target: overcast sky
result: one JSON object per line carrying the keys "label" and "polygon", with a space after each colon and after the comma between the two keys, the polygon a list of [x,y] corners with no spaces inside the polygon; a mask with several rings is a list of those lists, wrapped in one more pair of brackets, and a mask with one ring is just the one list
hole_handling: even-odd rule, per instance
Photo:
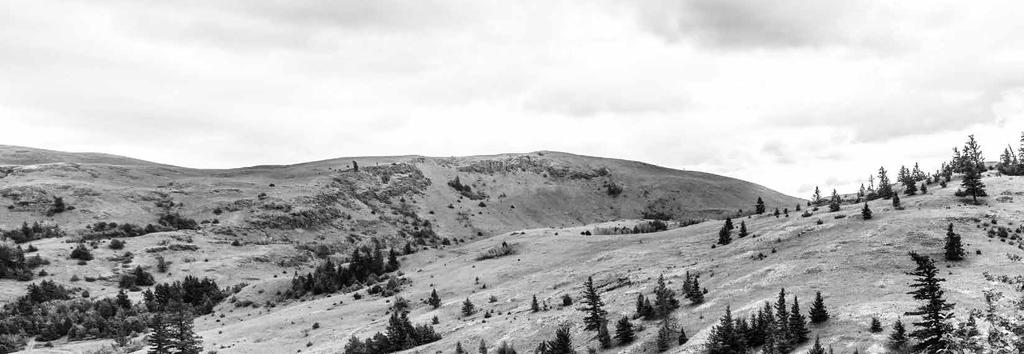
{"label": "overcast sky", "polygon": [[208,168],[291,163],[345,156],[413,154],[443,156],[554,150],[643,161],[676,168],[707,171],[750,180],[806,199],[815,185],[851,189],[884,163],[891,171],[918,161],[932,171],[968,133],[976,133],[991,160],[1009,143],[1015,144],[1024,125],[1024,7],[1020,1],[852,1],[848,0],[442,1],[251,1],[0,1],[0,143],[61,150],[106,152],[177,165]]}

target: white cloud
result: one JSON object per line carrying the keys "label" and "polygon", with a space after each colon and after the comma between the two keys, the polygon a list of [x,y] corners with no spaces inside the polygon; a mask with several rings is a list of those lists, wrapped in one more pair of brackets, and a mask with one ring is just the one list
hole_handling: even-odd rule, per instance
{"label": "white cloud", "polygon": [[639,2],[570,0],[509,2],[466,1],[257,1],[114,2],[44,1],[0,5],[0,142],[48,148],[110,152],[184,166],[217,167],[296,162],[352,155],[419,154],[444,156],[547,149],[640,160],[667,166],[728,174],[804,197],[812,186],[852,188],[883,164],[892,171],[917,161],[929,169],[948,157],[950,148],[975,131],[992,159],[1023,130],[1024,45],[1013,1],[962,4],[953,2],[747,1],[665,0]]}

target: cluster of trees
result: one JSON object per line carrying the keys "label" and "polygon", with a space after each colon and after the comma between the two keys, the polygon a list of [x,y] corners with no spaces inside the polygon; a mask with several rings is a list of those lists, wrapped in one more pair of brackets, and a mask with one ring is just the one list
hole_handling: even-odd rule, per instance
{"label": "cluster of trees", "polygon": [[[787,353],[797,346],[809,340],[808,323],[800,308],[798,298],[794,295],[792,306],[787,306],[785,289],[781,289],[775,306],[768,302],[755,313],[751,313],[749,319],[742,317],[734,318],[728,305],[725,312],[716,326],[712,328],[706,347],[709,353],[715,354],[736,353],[743,353],[760,346],[763,353]],[[812,323],[822,323],[828,320],[829,316],[820,292],[818,292],[809,314]]]}
{"label": "cluster of trees", "polygon": [[61,237],[65,235],[58,225],[48,225],[35,222],[30,225],[26,222],[23,222],[22,226],[16,229],[0,231],[0,239],[10,240],[16,243],[23,243],[41,239]]}
{"label": "cluster of trees", "polygon": [[461,183],[460,179],[457,175],[455,178],[447,183],[448,185],[457,191],[463,196],[472,200],[477,200],[486,199],[487,195],[483,193],[473,191],[470,185]]}
{"label": "cluster of trees", "polygon": [[728,216],[719,231],[718,244],[721,245],[728,245],[732,240],[731,233],[734,228],[734,225],[731,219]]}
{"label": "cluster of trees", "polygon": [[0,279],[13,279],[23,281],[27,281],[32,279],[33,275],[32,269],[49,263],[38,255],[31,257],[25,257],[25,251],[19,246],[12,246],[0,244]]}
{"label": "cluster of trees", "polygon": [[229,291],[220,289],[214,281],[208,278],[200,279],[189,276],[182,281],[157,285],[154,292],[145,292],[143,303],[133,303],[123,291],[115,297],[92,299],[85,293],[75,298],[76,292],[48,280],[28,285],[26,294],[3,307],[0,311],[0,352],[16,351],[23,346],[27,338],[33,337],[43,342],[65,337],[72,340],[111,338],[121,341],[133,334],[145,332],[152,324],[155,316],[191,321],[192,314],[206,314],[211,312],[214,305],[227,297]]}
{"label": "cluster of trees", "polygon": [[148,339],[149,348],[148,354],[192,353],[197,354],[202,352],[202,338],[194,333],[193,315],[185,311],[174,311],[165,313],[158,313],[152,316],[149,326],[151,333]]}
{"label": "cluster of trees", "polygon": [[998,171],[1003,174],[1016,176],[1019,175],[1024,175],[1024,133],[1021,133],[1020,145],[1016,151],[1009,146],[1004,151],[1000,156],[1000,162],[996,167]]}
{"label": "cluster of trees", "polygon": [[441,339],[440,335],[436,333],[432,326],[427,324],[413,325],[409,319],[405,311],[395,311],[391,316],[387,327],[383,332],[379,332],[364,341],[355,336],[351,336],[344,349],[344,354],[379,354],[396,352],[413,348],[417,346],[437,341]]}
{"label": "cluster of trees", "polygon": [[122,275],[119,281],[119,288],[126,289],[138,290],[140,286],[151,286],[155,284],[154,277],[140,266],[138,266],[130,272]]}
{"label": "cluster of trees", "polygon": [[284,295],[287,297],[298,298],[308,294],[316,295],[336,292],[358,284],[361,284],[375,280],[378,276],[397,270],[400,265],[397,259],[397,252],[393,249],[389,250],[387,259],[385,259],[382,247],[378,245],[371,250],[368,246],[354,249],[351,255],[347,266],[337,265],[329,259],[309,273],[302,275],[297,275],[293,278],[291,289]]}
{"label": "cluster of trees", "polygon": [[594,235],[616,235],[635,234],[650,233],[664,231],[668,229],[668,224],[661,220],[656,219],[649,221],[639,223],[631,228],[626,226],[618,227],[595,227],[592,233]]}

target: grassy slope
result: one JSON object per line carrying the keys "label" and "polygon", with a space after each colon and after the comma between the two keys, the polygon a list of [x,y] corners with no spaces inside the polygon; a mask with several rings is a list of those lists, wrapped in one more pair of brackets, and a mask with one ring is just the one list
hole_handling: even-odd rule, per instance
{"label": "grassy slope", "polygon": [[[789,218],[759,217],[744,219],[756,237],[741,239],[728,246],[711,249],[720,223],[712,222],[655,234],[620,236],[579,236],[580,228],[527,230],[525,234],[506,234],[454,248],[424,252],[405,258],[403,268],[414,284],[402,294],[414,302],[413,322],[425,322],[438,315],[443,341],[414,349],[418,352],[450,351],[456,340],[473,349],[482,338],[493,346],[506,339],[522,351],[532,349],[540,340],[548,338],[558,324],[566,321],[575,324],[573,332],[578,350],[597,345],[579,326],[583,313],[570,308],[559,308],[559,297],[566,293],[578,296],[583,279],[592,274],[598,284],[609,284],[613,279],[626,278],[631,284],[602,294],[612,316],[632,315],[636,291],[650,292],[658,275],[663,273],[677,291],[684,271],[701,272],[703,285],[710,289],[707,303],[696,307],[687,305],[675,314],[692,337],[691,344],[673,350],[694,352],[727,304],[742,316],[775,297],[780,287],[799,296],[805,312],[818,289],[824,293],[833,317],[825,326],[812,326],[813,333],[840,352],[882,352],[886,334],[872,334],[867,331],[871,316],[879,316],[887,327],[901,313],[914,307],[907,294],[909,278],[903,274],[913,266],[906,252],[916,250],[940,259],[945,226],[951,221],[964,237],[969,259],[958,263],[938,262],[946,279],[947,296],[958,303],[957,313],[980,306],[982,288],[999,287],[982,279],[982,272],[1020,274],[1024,266],[1012,263],[1003,255],[1023,253],[1015,246],[987,237],[979,224],[966,219],[994,215],[1002,225],[1016,218],[1023,209],[1016,203],[994,203],[988,206],[961,205],[952,195],[952,188],[932,190],[932,194],[902,198],[907,210],[893,211],[889,201],[871,202],[876,218],[868,221],[860,220],[859,206],[847,205],[839,213],[819,213],[806,219],[793,214]],[[374,298],[354,300],[351,295],[339,295],[275,308],[271,313],[252,313],[252,320],[219,324],[203,318],[199,323],[210,349],[222,345],[230,346],[222,352],[338,352],[350,335],[368,336],[384,327],[389,299]],[[504,240],[519,245],[520,254],[486,261],[473,260],[479,253]],[[492,309],[501,314],[484,322],[481,311],[467,319],[460,316],[460,302],[468,296],[480,309]],[[657,323],[644,323],[647,327],[636,344],[615,350],[629,352],[650,351]],[[988,178],[990,193],[1020,192],[1021,185],[1009,178]],[[529,301],[532,294],[556,306],[552,311],[530,314]],[[434,286],[445,303],[436,311],[420,303]],[[758,253],[769,255],[764,261],[750,259]],[[315,321],[323,326],[317,330],[308,330]],[[487,303],[488,296],[499,299],[495,304]],[[477,276],[487,289],[473,283]],[[833,219],[837,214],[850,215],[843,219]]]}

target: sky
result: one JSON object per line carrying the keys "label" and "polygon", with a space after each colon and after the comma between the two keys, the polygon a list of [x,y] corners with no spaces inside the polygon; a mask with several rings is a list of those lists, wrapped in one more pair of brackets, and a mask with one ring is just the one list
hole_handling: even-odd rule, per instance
{"label": "sky", "polygon": [[453,156],[550,150],[642,161],[679,169],[706,171],[748,180],[806,199],[816,186],[850,192],[883,164],[891,171],[919,162],[924,170],[933,171],[970,134],[976,134],[988,159],[994,160],[1008,143],[1016,146],[1024,126],[1024,4],[1018,1],[685,0],[401,1],[206,0],[0,1],[0,143],[68,151],[105,152],[187,167],[224,168],[263,164],[285,164],[347,156],[404,155]]}

